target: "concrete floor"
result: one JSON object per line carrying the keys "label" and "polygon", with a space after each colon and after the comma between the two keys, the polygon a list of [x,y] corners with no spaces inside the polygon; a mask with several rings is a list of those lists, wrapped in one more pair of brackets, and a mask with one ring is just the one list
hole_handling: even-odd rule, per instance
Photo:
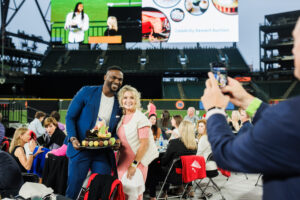
{"label": "concrete floor", "polygon": [[[257,200],[262,199],[262,183],[260,178],[258,185],[259,186],[254,186],[257,180],[259,175],[257,174],[247,174],[248,179],[247,180],[245,174],[239,173],[231,173],[231,177],[227,180],[227,177],[220,175],[217,177],[213,179],[216,183],[221,189],[221,191],[226,200]],[[206,192],[210,193],[213,195],[211,197],[206,199],[213,200],[218,200],[222,199],[221,195],[212,187],[212,183],[207,189]],[[195,196],[192,200],[198,200],[202,193],[200,189],[196,189],[195,192]],[[201,183],[200,185],[203,189],[204,188],[206,184],[204,184],[208,182],[208,179],[204,179]],[[149,196],[146,192],[144,195],[144,200],[149,199]],[[157,193],[158,195],[158,190]]]}

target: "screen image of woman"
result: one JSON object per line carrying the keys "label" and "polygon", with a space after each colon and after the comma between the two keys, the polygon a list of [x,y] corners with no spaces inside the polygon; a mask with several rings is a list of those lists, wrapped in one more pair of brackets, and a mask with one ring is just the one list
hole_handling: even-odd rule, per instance
{"label": "screen image of woman", "polygon": [[65,25],[65,29],[70,31],[69,32],[68,41],[71,43],[79,43],[84,41],[84,32],[88,30],[89,26],[89,19],[88,15],[84,13],[84,8],[83,3],[79,2],[78,2],[75,7],[74,11],[67,14]]}
{"label": "screen image of woman", "polygon": [[114,16],[109,16],[107,20],[107,25],[108,27],[104,33],[105,36],[109,36],[120,35],[118,31],[118,25],[117,18]]}

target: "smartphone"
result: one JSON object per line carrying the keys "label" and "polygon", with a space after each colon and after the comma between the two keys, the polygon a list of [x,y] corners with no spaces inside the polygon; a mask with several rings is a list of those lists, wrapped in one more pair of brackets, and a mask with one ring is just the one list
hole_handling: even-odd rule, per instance
{"label": "smartphone", "polygon": [[227,76],[227,69],[225,65],[225,64],[218,62],[212,62],[214,63],[210,63],[211,72],[213,73],[215,77],[218,82],[219,87],[221,88],[225,87],[228,83]]}
{"label": "smartphone", "polygon": [[29,135],[30,133],[30,138],[34,140],[38,139],[37,138],[35,133],[31,130],[30,129]]}

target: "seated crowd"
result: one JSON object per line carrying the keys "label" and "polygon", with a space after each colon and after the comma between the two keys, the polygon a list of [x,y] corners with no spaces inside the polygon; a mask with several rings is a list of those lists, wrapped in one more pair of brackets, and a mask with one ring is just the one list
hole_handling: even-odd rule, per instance
{"label": "seated crowd", "polygon": [[[166,149],[160,152],[159,157],[155,159],[149,164],[146,176],[146,188],[152,200],[156,199],[156,192],[158,183],[163,181],[163,177],[165,177],[174,159],[184,155],[201,155],[206,160],[212,152],[206,132],[206,119],[195,115],[190,117],[190,110],[195,111],[195,108],[189,108],[187,117],[184,118],[180,115],[175,115],[171,117],[169,111],[165,110],[162,113],[161,118],[158,119],[156,112],[149,113],[148,118],[153,139],[160,149],[159,141],[162,140],[168,144]],[[3,158],[3,161],[13,158],[14,161],[8,161],[18,166],[21,173],[33,172],[34,164],[34,160],[40,155],[43,159],[47,159],[49,154],[56,156],[66,156],[67,146],[67,141],[65,125],[59,122],[60,117],[58,111],[53,111],[48,118],[44,112],[38,111],[35,116],[35,119],[29,124],[28,128],[24,127],[18,128],[15,132],[10,145],[9,152],[12,158]],[[163,189],[163,197],[166,198],[169,193],[171,194],[182,191],[181,179],[181,175],[177,174],[173,171],[170,179]],[[233,115],[233,120],[228,115],[228,121],[235,125],[239,129],[242,124],[239,118]],[[20,181],[15,187],[20,190],[20,183],[24,181],[18,172],[10,172],[15,177],[19,177]],[[207,170],[218,168],[215,162],[209,162],[205,164]],[[11,188],[11,184],[0,183],[0,191]],[[190,183],[187,190],[189,195],[193,198],[192,184]],[[169,189],[171,183],[176,185],[176,191]],[[0,175],[5,177],[2,173],[8,168],[2,168]],[[42,183],[42,174],[38,174],[40,177],[40,183]],[[243,111],[232,111],[240,113],[243,115]],[[16,195],[14,189],[11,194]],[[2,191],[2,195],[8,195]],[[16,169],[14,165],[11,170]],[[247,123],[251,123],[248,118]],[[188,120],[190,118],[193,120]],[[4,165],[1,159],[2,164]]]}

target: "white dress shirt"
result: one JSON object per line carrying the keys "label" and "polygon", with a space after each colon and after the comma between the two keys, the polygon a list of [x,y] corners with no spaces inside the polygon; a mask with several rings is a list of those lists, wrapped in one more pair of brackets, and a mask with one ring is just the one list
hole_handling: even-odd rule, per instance
{"label": "white dress shirt", "polygon": [[30,121],[30,125],[29,123],[28,129],[33,131],[36,135],[36,137],[38,137],[44,134],[45,132],[46,134],[46,131],[39,119],[35,118],[31,123]]}
{"label": "white dress shirt", "polygon": [[[113,108],[115,98],[114,96],[110,97],[104,96],[106,95],[102,92],[100,104],[98,113],[98,117],[99,117],[106,122],[106,125],[109,126],[109,124]],[[97,119],[96,124],[98,120],[99,119]]]}

